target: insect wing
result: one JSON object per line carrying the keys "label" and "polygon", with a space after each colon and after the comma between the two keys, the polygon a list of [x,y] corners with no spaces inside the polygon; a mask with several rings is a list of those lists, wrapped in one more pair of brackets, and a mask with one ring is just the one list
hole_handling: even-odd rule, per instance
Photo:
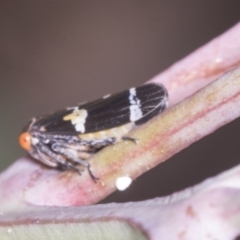
{"label": "insect wing", "polygon": [[86,133],[97,132],[103,130],[109,129],[126,124],[126,123],[133,122],[138,125],[143,123],[164,110],[167,104],[167,90],[161,85],[151,83],[134,88],[112,95],[106,96],[100,99],[82,104],[75,107],[68,108],[46,116],[39,118],[34,127],[40,127],[44,128],[46,132],[50,133],[67,134],[73,134],[73,135]]}
{"label": "insect wing", "polygon": [[151,84],[147,84],[136,88],[137,98],[141,99],[140,100],[140,104],[142,113],[142,117],[135,121],[135,124],[138,125],[142,124],[146,122],[155,116],[164,111],[167,106],[168,102],[168,94],[166,89],[163,85],[152,83]]}

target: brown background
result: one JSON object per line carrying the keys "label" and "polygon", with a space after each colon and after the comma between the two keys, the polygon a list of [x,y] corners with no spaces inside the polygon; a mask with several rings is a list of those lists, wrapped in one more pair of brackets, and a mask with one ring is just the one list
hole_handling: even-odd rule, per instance
{"label": "brown background", "polygon": [[[207,0],[196,1],[192,0],[178,1],[169,0],[155,1],[134,0],[130,1],[45,1],[0,1],[0,134],[0,149],[1,169],[5,168],[15,160],[25,154],[18,146],[17,138],[24,124],[33,116],[66,106],[70,106],[82,101],[94,99],[103,95],[141,84],[232,26],[239,20],[240,12],[240,2],[236,0],[211,1]],[[133,183],[132,187],[122,193],[116,193],[105,201],[125,201],[145,199],[168,194],[191,185],[216,174],[237,164],[240,159],[239,143],[240,137],[240,121],[236,120],[213,134],[201,140],[163,164],[145,174]]]}

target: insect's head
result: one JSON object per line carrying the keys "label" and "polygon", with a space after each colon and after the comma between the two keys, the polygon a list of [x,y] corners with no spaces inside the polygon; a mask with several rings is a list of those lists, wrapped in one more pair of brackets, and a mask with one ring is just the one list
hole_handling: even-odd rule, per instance
{"label": "insect's head", "polygon": [[31,127],[31,125],[33,121],[34,120],[30,120],[26,126],[24,126],[23,130],[19,137],[19,143],[21,147],[25,150],[29,152],[32,148],[31,143],[31,138],[32,138],[30,133],[28,131],[30,125]]}
{"label": "insect's head", "polygon": [[19,143],[22,148],[27,151],[30,151],[32,148],[32,139],[31,135],[27,132],[23,132],[19,137]]}

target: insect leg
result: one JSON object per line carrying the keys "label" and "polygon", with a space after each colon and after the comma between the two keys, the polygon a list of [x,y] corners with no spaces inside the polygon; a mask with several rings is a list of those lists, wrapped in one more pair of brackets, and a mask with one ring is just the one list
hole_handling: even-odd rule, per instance
{"label": "insect leg", "polygon": [[[59,165],[69,168],[67,169],[72,169],[79,173],[81,175],[82,170],[77,168],[60,155],[53,152],[49,147],[44,144],[38,143],[39,154],[42,156],[44,162],[46,163],[46,161],[56,163],[58,165]],[[52,166],[49,164],[48,164],[48,165]]]}
{"label": "insect leg", "polygon": [[[75,155],[68,150],[69,146],[64,144],[65,143],[56,143],[52,145],[52,149],[57,152],[63,155],[67,158],[75,162],[76,163],[80,164],[86,167],[87,168],[90,175],[94,182],[98,182],[96,181],[100,179],[96,177],[95,177],[91,170],[91,167],[89,163],[84,160],[83,160],[78,157],[74,156]],[[73,165],[72,166],[73,170],[78,171],[79,169]],[[69,163],[70,165],[70,162]]]}
{"label": "insect leg", "polygon": [[122,140],[125,141],[130,141],[136,144],[138,143],[139,139],[137,139],[129,137],[122,137]]}

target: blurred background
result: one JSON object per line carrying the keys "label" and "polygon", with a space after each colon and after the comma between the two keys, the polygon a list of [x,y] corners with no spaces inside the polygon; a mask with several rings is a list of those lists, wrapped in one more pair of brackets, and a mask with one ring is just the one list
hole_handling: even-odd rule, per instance
{"label": "blurred background", "polygon": [[[174,63],[228,29],[239,21],[240,11],[240,1],[211,1],[207,0],[197,1],[188,0],[182,1],[165,0],[159,1],[142,1],[138,0],[124,1],[48,1],[0,1],[0,134],[0,167],[2,171],[15,160],[26,154],[18,145],[18,136],[22,128],[31,117],[98,97],[142,84]],[[124,192],[116,192],[104,201],[117,201],[115,202],[142,200],[165,195],[200,182],[207,177],[212,176],[239,163],[240,158],[239,143],[240,121],[236,120],[207,137],[194,144],[136,180],[129,189]]]}

